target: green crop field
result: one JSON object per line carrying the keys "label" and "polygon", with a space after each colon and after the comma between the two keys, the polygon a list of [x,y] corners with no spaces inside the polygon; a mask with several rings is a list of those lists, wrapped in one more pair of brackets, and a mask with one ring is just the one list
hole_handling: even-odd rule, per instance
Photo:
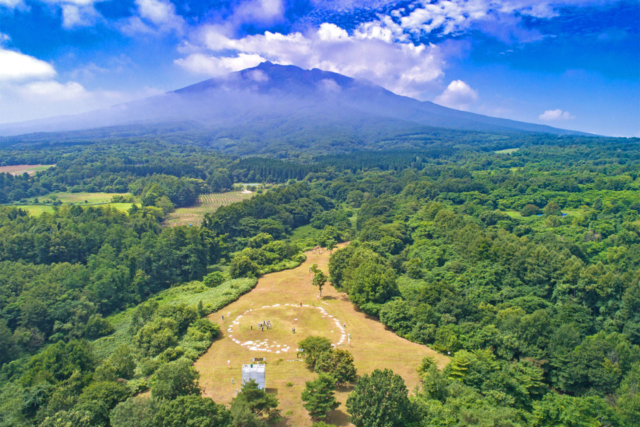
{"label": "green crop field", "polygon": [[165,226],[194,225],[200,225],[206,213],[214,212],[220,207],[243,201],[253,197],[256,193],[230,192],[225,193],[212,193],[199,196],[196,206],[185,208],[179,208],[173,213],[169,217],[165,222]]}

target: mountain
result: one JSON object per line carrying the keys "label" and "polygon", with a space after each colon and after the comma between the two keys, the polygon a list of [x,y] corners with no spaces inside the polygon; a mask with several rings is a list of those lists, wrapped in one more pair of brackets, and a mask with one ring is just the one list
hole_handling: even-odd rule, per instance
{"label": "mountain", "polygon": [[467,140],[485,137],[489,134],[507,138],[524,133],[537,133],[550,135],[585,135],[578,132],[469,113],[395,94],[371,82],[317,69],[306,70],[293,66],[284,66],[265,62],[256,67],[215,78],[165,94],[78,115],[55,117],[42,120],[0,125],[1,143],[8,144],[35,141],[62,141],[90,139],[154,137],[172,141],[195,143],[227,151],[242,153],[262,152],[278,150],[315,148],[322,146],[328,149],[387,148],[441,139],[463,137]]}

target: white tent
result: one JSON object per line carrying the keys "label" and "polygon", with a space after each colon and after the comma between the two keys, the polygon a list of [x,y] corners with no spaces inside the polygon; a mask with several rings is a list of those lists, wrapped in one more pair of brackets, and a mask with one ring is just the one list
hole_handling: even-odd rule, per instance
{"label": "white tent", "polygon": [[244,384],[252,379],[258,383],[259,388],[264,390],[266,386],[265,377],[265,369],[266,365],[262,364],[245,364],[242,368],[242,384]]}

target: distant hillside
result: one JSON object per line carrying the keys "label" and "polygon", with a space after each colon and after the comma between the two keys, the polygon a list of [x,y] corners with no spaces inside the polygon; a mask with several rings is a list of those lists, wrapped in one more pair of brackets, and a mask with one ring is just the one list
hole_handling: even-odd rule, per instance
{"label": "distant hillside", "polygon": [[256,67],[209,80],[166,94],[79,115],[58,117],[28,122],[0,125],[1,145],[20,143],[113,139],[157,138],[167,141],[208,146],[225,152],[248,153],[270,153],[289,150],[340,151],[417,147],[455,139],[458,143],[518,138],[541,134],[551,138],[561,135],[587,135],[578,132],[480,115],[456,110],[398,95],[370,82],[316,69],[306,70],[293,66],[283,66],[265,62]]}

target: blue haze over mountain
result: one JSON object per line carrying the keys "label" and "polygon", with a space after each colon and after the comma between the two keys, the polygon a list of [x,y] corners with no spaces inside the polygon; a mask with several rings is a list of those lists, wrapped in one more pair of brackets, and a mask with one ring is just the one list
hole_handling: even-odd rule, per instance
{"label": "blue haze over mountain", "polygon": [[34,121],[0,125],[0,135],[13,137],[4,140],[16,141],[70,139],[97,139],[109,137],[139,137],[147,135],[180,135],[189,141],[190,136],[214,146],[251,142],[254,147],[264,148],[274,141],[287,141],[300,148],[313,144],[315,138],[335,138],[357,145],[383,144],[399,136],[416,135],[424,136],[446,130],[507,134],[530,132],[560,135],[585,135],[578,132],[469,113],[398,95],[370,82],[316,69],[304,70],[295,66],[283,66],[265,62],[256,67],[218,77],[162,95],[78,115],[57,117]]}

